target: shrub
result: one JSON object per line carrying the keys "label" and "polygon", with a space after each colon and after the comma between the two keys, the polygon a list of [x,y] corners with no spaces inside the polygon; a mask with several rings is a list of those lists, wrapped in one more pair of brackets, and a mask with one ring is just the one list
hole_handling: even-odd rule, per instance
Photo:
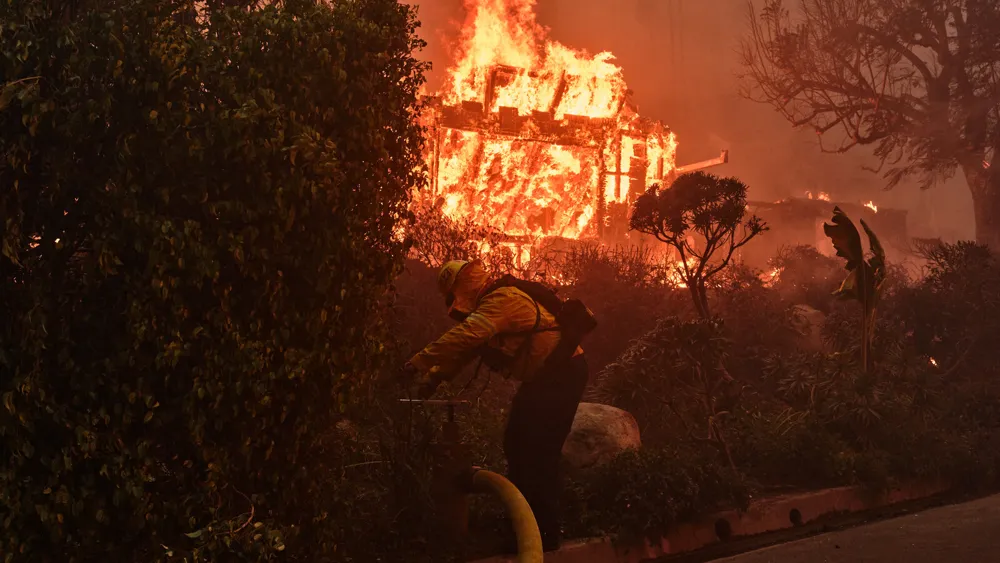
{"label": "shrub", "polygon": [[186,18],[185,5],[147,1],[100,3],[79,15],[55,13],[42,1],[28,0],[0,5],[3,85],[0,112],[4,160],[0,167],[0,205],[6,221],[0,260],[0,396],[0,497],[7,511],[0,551],[24,561],[157,560],[174,557],[190,560],[263,560],[284,549],[315,561],[336,560],[340,533],[330,519],[344,491],[333,470],[342,447],[331,431],[352,388],[372,375],[386,355],[377,306],[400,267],[407,246],[395,233],[413,185],[419,184],[421,132],[414,120],[421,67],[411,54],[417,46],[413,11],[393,0],[326,3],[292,0],[261,8],[210,12],[200,24]]}
{"label": "shrub", "polygon": [[727,462],[732,465],[726,437],[725,421],[737,399],[739,388],[726,371],[724,363],[729,349],[729,341],[725,338],[720,320],[701,320],[685,321],[670,317],[659,321],[653,330],[635,341],[617,362],[608,366],[599,376],[597,392],[604,401],[632,413],[636,418],[646,444],[664,443],[681,438],[714,445]]}
{"label": "shrub", "polygon": [[522,267],[510,248],[504,244],[505,238],[503,233],[492,227],[479,225],[468,219],[456,220],[445,215],[442,210],[442,201],[429,201],[425,198],[414,202],[410,233],[413,243],[411,258],[433,268],[438,268],[449,260],[465,260],[482,259],[488,271],[508,273],[521,273]]}
{"label": "shrub", "polygon": [[780,408],[764,404],[738,413],[733,422],[733,447],[738,466],[763,486],[816,488],[852,484],[855,480],[853,450],[846,441],[832,432],[807,412],[787,407]]}
{"label": "shrub", "polygon": [[[683,292],[676,289],[670,281],[669,265],[655,258],[650,251],[636,248],[612,248],[583,244],[547,262],[547,270],[569,283],[560,289],[560,293],[580,299],[592,309],[598,321],[598,326],[583,343],[591,373],[596,375],[621,355],[632,341],[651,330],[660,317],[678,315],[690,311],[690,305]],[[598,379],[592,376],[592,389]]]}
{"label": "shrub", "polygon": [[938,244],[929,246],[924,253],[928,263],[927,276],[918,284],[901,292],[897,307],[898,314],[913,332],[918,347],[925,354],[934,358],[943,370],[954,372],[959,376],[989,379],[1000,370],[990,338],[1000,330],[1000,262],[988,247],[969,242],[954,244]]}
{"label": "shrub", "polygon": [[610,462],[597,468],[583,481],[577,481],[571,488],[570,506],[575,508],[570,519],[573,535],[591,535],[598,531],[610,534],[625,542],[643,539],[658,541],[672,526],[717,509],[736,507],[746,509],[753,489],[743,478],[718,462],[715,452],[684,448],[647,448],[642,450],[624,452]]}
{"label": "shrub", "polygon": [[794,302],[785,301],[779,292],[769,287],[762,281],[760,273],[740,264],[735,264],[720,273],[713,298],[720,318],[724,319],[726,333],[730,340],[727,368],[734,378],[760,392],[768,391],[761,377],[768,356],[776,350],[795,350],[802,336],[796,328],[799,318],[794,308]]}
{"label": "shrub", "polygon": [[841,282],[843,267],[837,260],[821,254],[814,246],[799,245],[791,247],[781,247],[776,255],[769,261],[769,265],[777,272],[777,278],[773,285],[774,289],[786,300],[794,304],[804,304],[824,312],[829,312],[829,308],[833,300],[832,295]]}

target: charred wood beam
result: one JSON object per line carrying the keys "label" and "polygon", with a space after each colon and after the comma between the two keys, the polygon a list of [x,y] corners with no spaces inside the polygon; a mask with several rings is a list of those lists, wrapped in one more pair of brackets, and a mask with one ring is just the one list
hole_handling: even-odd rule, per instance
{"label": "charred wood beam", "polygon": [[568,85],[565,70],[561,75],[556,91],[548,110],[551,115],[554,115],[560,104],[564,96]]}

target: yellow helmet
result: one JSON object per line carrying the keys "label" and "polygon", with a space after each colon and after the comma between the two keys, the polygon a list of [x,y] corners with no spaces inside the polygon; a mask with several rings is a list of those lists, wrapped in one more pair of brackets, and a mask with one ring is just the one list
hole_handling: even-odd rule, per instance
{"label": "yellow helmet", "polygon": [[438,278],[438,288],[442,295],[448,295],[453,291],[459,274],[470,262],[462,260],[453,260],[445,263],[440,270]]}

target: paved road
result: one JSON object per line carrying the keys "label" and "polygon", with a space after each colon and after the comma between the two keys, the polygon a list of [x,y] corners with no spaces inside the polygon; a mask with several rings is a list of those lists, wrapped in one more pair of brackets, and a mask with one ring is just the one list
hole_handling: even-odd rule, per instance
{"label": "paved road", "polygon": [[1000,562],[1000,494],[962,504],[938,508],[854,528],[826,534],[716,561],[715,563],[987,563]]}

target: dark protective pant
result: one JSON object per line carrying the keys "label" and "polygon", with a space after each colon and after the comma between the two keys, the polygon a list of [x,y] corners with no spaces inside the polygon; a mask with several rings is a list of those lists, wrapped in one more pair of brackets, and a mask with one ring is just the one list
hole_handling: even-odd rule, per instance
{"label": "dark protective pant", "polygon": [[588,380],[588,370],[584,356],[580,355],[551,367],[547,366],[531,381],[522,384],[513,399],[505,433],[504,448],[509,468],[509,480],[523,493],[535,516],[546,548],[557,548],[560,540],[559,499],[561,495],[560,466],[562,447],[571,429],[574,418]]}

